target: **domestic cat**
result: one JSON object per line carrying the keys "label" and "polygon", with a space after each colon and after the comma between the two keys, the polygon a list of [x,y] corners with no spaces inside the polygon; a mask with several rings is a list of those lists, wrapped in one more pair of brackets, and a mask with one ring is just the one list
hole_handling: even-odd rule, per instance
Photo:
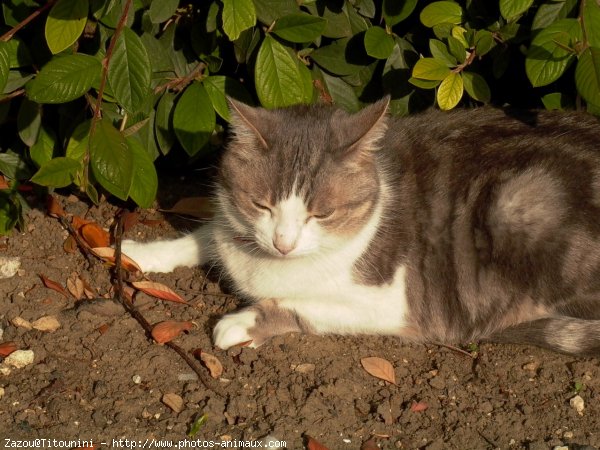
{"label": "domestic cat", "polygon": [[270,111],[231,101],[231,136],[221,160],[216,192],[216,220],[179,239],[146,243],[125,241],[122,250],[146,271],[167,272],[178,266],[192,266],[218,260],[240,296],[251,302],[250,306],[221,318],[214,331],[214,344],[224,349],[246,341],[256,348],[272,336],[288,332],[397,335],[410,341],[456,343],[482,340],[531,344],[577,355],[600,353],[600,125],[596,118],[581,113],[547,112],[520,113],[488,108],[450,112],[431,111],[404,118],[392,118],[387,115],[387,97],[353,115],[327,105],[300,106]]}

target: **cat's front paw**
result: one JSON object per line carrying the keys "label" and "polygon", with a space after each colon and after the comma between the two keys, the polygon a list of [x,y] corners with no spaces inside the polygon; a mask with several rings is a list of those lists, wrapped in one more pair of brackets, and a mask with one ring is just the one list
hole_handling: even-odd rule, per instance
{"label": "cat's front paw", "polygon": [[158,272],[162,273],[174,271],[175,267],[170,258],[157,248],[156,243],[148,243],[138,242],[131,240],[123,240],[121,244],[121,252],[132,259],[140,267],[143,272]]}
{"label": "cat's front paw", "polygon": [[258,315],[256,311],[250,310],[245,310],[235,313],[226,315],[216,324],[213,334],[214,342],[216,346],[222,349],[227,349],[233,346],[245,343],[250,347],[255,348],[262,344],[265,341],[259,342],[252,334],[252,330],[256,325]]}

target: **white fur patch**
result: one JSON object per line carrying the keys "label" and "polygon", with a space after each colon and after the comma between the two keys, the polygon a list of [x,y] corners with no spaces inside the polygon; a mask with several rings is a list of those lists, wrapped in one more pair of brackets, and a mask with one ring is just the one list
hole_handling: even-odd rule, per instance
{"label": "white fur patch", "polygon": [[[224,316],[217,324],[213,332],[214,344],[221,349],[227,349],[233,346],[252,340],[249,330],[256,324],[257,312],[251,311],[242,311]],[[248,346],[253,348],[257,347],[251,342]]]}

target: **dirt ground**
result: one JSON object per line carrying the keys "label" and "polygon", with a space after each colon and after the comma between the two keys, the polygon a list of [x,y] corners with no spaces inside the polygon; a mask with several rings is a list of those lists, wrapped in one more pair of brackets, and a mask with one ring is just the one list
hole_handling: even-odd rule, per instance
{"label": "dirt ground", "polygon": [[[206,387],[178,354],[148,338],[142,328],[119,304],[107,299],[77,301],[71,294],[65,296],[42,285],[40,274],[63,285],[79,276],[91,286],[95,297],[107,296],[111,288],[109,270],[100,260],[85,257],[80,251],[68,253],[62,248],[67,233],[56,219],[46,216],[43,205],[34,204],[25,229],[0,240],[0,257],[20,257],[21,267],[16,275],[0,280],[0,342],[13,341],[20,350],[33,350],[34,362],[20,369],[0,363],[0,448],[10,448],[19,439],[30,445],[38,439],[36,448],[76,448],[75,440],[93,440],[97,449],[158,445],[168,449],[187,438],[190,446],[210,449],[208,442],[249,441],[264,439],[285,441],[285,449],[305,449],[309,435],[330,450],[374,449],[363,443],[371,439],[382,449],[549,449],[562,446],[572,449],[600,448],[600,360],[593,358],[574,358],[526,346],[480,345],[475,358],[454,349],[432,345],[406,345],[391,337],[355,337],[290,335],[274,339],[259,349],[239,348],[223,351],[213,347],[210,333],[218,317],[242,304],[230,295],[222,294],[214,278],[207,280],[203,269],[178,269],[173,274],[151,275],[149,279],[169,286],[191,304],[185,305],[158,300],[138,292],[134,302],[151,324],[169,319],[194,321],[194,328],[174,341],[188,352],[199,349],[214,355],[223,364],[223,374],[214,381],[221,394]],[[91,219],[108,228],[114,219],[116,207],[106,204],[96,208],[67,195],[57,196],[68,214]],[[147,240],[195,228],[195,223],[169,220],[140,223],[126,233],[128,238]],[[366,373],[360,359],[374,356],[385,358],[394,368],[397,386]],[[188,195],[188,180],[180,178],[162,192],[161,206],[168,207],[183,194]],[[55,316],[61,326],[54,332],[27,328],[18,318],[31,322],[48,315]],[[164,394],[175,394],[183,400],[179,413],[168,406]],[[206,421],[192,439],[186,437],[194,422],[205,414]],[[164,217],[155,210],[146,210],[139,217],[153,220]],[[579,394],[584,407],[578,411],[571,399]]]}

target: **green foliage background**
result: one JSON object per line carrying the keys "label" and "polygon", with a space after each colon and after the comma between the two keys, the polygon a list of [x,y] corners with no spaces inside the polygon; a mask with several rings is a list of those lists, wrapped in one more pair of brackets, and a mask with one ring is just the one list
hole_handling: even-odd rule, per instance
{"label": "green foliage background", "polygon": [[488,103],[528,108],[583,109],[600,116],[600,0],[475,0],[447,1],[405,0],[67,0],[3,0],[0,35],[0,233],[7,233],[20,219],[25,204],[20,193],[32,183],[52,189],[73,185],[98,203],[100,191],[148,207],[155,198],[158,181],[154,161],[179,154],[198,160],[219,148],[229,116],[226,96],[269,108],[322,101],[354,111],[386,94],[391,94],[391,113],[403,116],[432,106],[444,109]]}

